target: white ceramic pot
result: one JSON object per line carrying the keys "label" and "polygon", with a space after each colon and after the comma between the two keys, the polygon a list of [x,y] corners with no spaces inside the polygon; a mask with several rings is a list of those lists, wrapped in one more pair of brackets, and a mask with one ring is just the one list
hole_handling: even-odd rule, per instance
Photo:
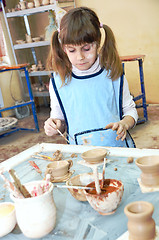
{"label": "white ceramic pot", "polygon": [[[36,197],[27,198],[21,199],[16,198],[12,195],[11,194],[11,198],[15,203],[16,214],[17,222],[21,230],[26,237],[33,238],[40,238],[46,235],[54,229],[56,221],[56,208],[53,197],[53,184],[51,183],[48,191],[43,194]],[[25,184],[26,187],[29,192],[35,187],[37,188],[39,184],[41,184],[45,181],[36,181]]]}
{"label": "white ceramic pot", "polygon": [[[124,190],[124,186],[122,182],[118,180],[114,179],[105,179],[104,182],[104,188],[103,188],[105,191],[103,193],[99,194],[94,190],[84,190],[86,197],[87,200],[94,209],[102,215],[106,215],[113,214],[116,210],[121,201],[123,194]],[[95,182],[93,182],[89,184],[88,183],[87,187],[95,187]],[[100,186],[101,184],[101,180],[99,180]]]}
{"label": "white ceramic pot", "polygon": [[16,220],[15,209],[14,204],[10,202],[2,202],[4,203],[0,203],[0,238],[6,235],[11,232],[14,228],[16,224]]}

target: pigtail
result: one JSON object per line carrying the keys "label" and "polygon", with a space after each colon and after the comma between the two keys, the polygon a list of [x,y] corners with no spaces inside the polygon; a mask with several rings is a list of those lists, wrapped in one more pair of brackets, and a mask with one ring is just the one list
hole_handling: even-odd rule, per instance
{"label": "pigtail", "polygon": [[65,83],[65,79],[67,76],[67,80],[68,82],[71,78],[71,73],[72,67],[70,61],[69,61],[67,56],[63,50],[61,46],[60,40],[59,37],[59,32],[57,31],[55,31],[52,36],[50,50],[49,55],[47,61],[47,69],[55,72],[59,74],[62,81],[62,85],[66,84]]}
{"label": "pigtail", "polygon": [[113,80],[117,79],[118,78],[122,75],[123,71],[122,64],[116,47],[116,43],[114,35],[111,29],[106,25],[102,25],[103,28],[105,32],[105,39],[103,45],[100,50],[100,62],[101,66],[105,68],[108,72],[109,70],[109,77]]}

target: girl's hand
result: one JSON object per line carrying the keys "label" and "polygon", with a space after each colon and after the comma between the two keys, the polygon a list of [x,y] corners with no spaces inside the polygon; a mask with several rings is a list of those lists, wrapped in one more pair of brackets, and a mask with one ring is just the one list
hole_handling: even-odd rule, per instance
{"label": "girl's hand", "polygon": [[121,121],[113,123],[111,123],[105,126],[105,129],[112,129],[114,132],[115,130],[118,136],[117,135],[116,140],[122,139],[120,140],[124,141],[125,137],[126,139],[127,130],[133,127],[135,123],[135,121],[133,117],[129,116],[125,116]]}
{"label": "girl's hand", "polygon": [[119,122],[111,123],[105,126],[105,129],[112,129],[114,132],[115,130],[118,136],[116,137],[116,141],[117,140],[121,139],[123,142],[126,137],[127,129],[128,129],[127,125],[123,124],[120,120]]}
{"label": "girl's hand", "polygon": [[55,129],[61,129],[62,123],[62,121],[58,119],[55,119],[49,118],[45,121],[44,126],[44,128],[46,135],[51,136],[58,134],[57,130]]}

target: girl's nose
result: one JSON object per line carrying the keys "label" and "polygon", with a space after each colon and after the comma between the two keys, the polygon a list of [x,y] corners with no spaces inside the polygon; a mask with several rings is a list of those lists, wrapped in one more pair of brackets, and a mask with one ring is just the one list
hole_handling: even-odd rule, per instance
{"label": "girl's nose", "polygon": [[84,55],[83,55],[82,51],[78,51],[77,56],[77,60],[83,60],[84,59]]}

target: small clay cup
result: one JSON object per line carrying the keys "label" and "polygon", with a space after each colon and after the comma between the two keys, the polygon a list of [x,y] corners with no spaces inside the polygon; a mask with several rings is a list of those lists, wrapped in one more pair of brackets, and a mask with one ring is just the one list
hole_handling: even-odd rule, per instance
{"label": "small clay cup", "polygon": [[152,187],[155,186],[159,186],[159,156],[143,156],[145,157],[138,158],[135,162],[136,164],[140,169],[142,171],[141,176],[141,182],[146,186]]}
{"label": "small clay cup", "polygon": [[127,205],[124,209],[125,214],[128,218],[128,226],[129,236],[129,240],[154,240],[156,234],[155,227],[155,222],[152,218],[152,216],[154,209],[153,205],[151,203],[143,201],[136,201],[138,202],[133,202]]}
{"label": "small clay cup", "polygon": [[51,179],[57,178],[61,178],[65,176],[67,173],[68,175],[69,170],[72,166],[73,165],[73,161],[71,160],[64,160],[62,161],[56,161],[48,164],[46,170],[45,175],[48,174],[52,175],[51,176]]}

